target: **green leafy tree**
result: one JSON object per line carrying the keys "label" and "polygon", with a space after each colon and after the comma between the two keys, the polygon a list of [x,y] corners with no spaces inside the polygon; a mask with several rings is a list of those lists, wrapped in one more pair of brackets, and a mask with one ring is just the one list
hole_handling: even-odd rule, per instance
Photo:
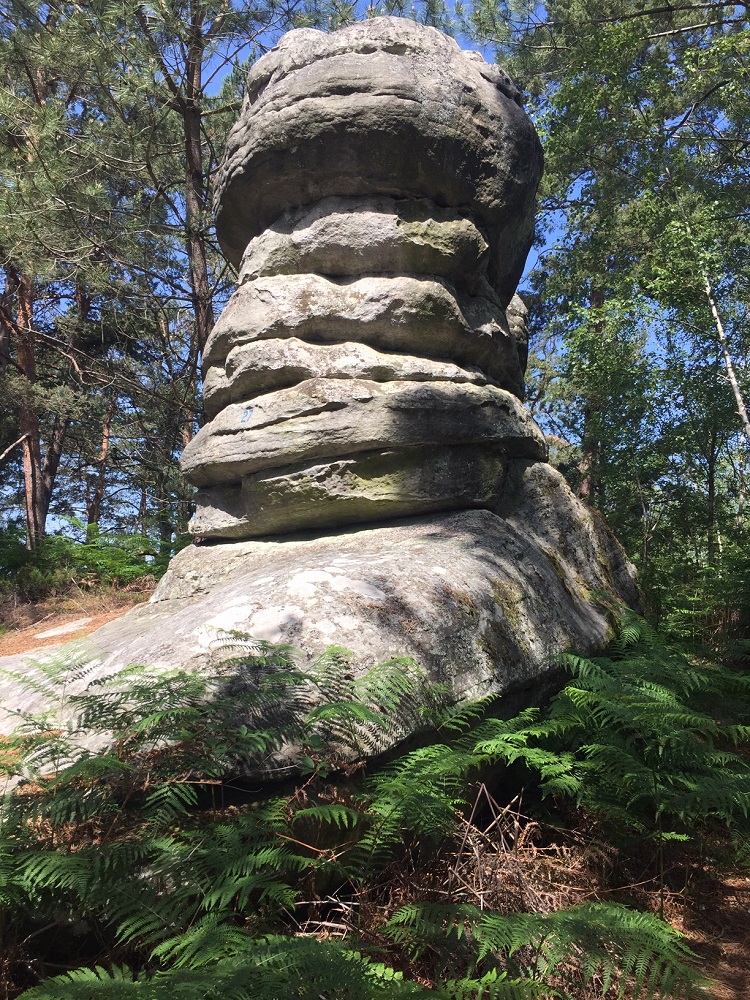
{"label": "green leafy tree", "polygon": [[[679,547],[686,529],[701,568],[719,565],[722,545],[733,544],[738,508],[725,510],[725,498],[742,496],[747,438],[748,361],[750,357],[747,322],[749,222],[747,132],[749,31],[743,5],[719,3],[647,8],[621,0],[600,4],[554,0],[542,6],[483,3],[464,13],[467,26],[497,45],[499,56],[529,95],[527,106],[540,131],[545,147],[546,173],[542,184],[540,241],[545,246],[530,279],[536,303],[546,299],[533,323],[544,328],[545,353],[532,373],[532,400],[560,441],[562,459],[581,495],[601,506],[635,558],[669,573],[668,551],[684,566],[688,546]],[[678,497],[681,487],[700,469],[702,482]],[[690,375],[702,367],[704,383]]]}
{"label": "green leafy tree", "polygon": [[[17,421],[2,457],[12,463],[21,448],[28,548],[35,548],[43,538],[57,480],[72,430],[99,411],[100,389],[112,385],[114,355],[127,351],[127,341],[151,336],[155,286],[149,269],[163,267],[170,248],[155,232],[165,217],[149,197],[137,133],[132,129],[133,103],[123,103],[120,117],[109,116],[101,96],[118,87],[121,53],[90,42],[91,29],[78,9],[10,5],[4,12],[0,56],[5,81],[0,112],[4,128],[2,188],[3,225],[0,241],[5,279],[0,314],[3,387]],[[104,471],[113,415],[109,413],[114,395],[109,391],[100,426],[100,473]],[[98,498],[91,500],[91,521],[96,524],[101,507],[101,484]]]}
{"label": "green leafy tree", "polygon": [[[21,472],[29,549],[41,544],[49,512],[84,514],[93,531],[110,505],[118,517],[156,530],[164,550],[186,525],[188,492],[174,469],[175,458],[197,427],[198,358],[213,323],[213,299],[223,295],[225,265],[213,241],[208,201],[210,180],[221,138],[238,106],[238,60],[254,57],[261,34],[267,41],[289,24],[294,8],[272,4],[190,3],[181,7],[137,4],[17,5],[11,0],[4,9],[0,55],[6,86],[0,101],[3,217],[0,241],[5,280],[0,298],[0,377],[11,408],[0,446],[0,458],[10,475]],[[234,65],[235,71],[221,96],[215,81]],[[18,494],[9,481],[5,493],[10,501]]]}

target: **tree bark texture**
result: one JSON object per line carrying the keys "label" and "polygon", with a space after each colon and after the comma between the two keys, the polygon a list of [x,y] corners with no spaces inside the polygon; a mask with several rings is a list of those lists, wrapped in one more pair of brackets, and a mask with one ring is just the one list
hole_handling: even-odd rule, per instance
{"label": "tree bark texture", "polygon": [[[596,422],[595,418],[599,408],[598,401],[589,397],[584,408],[583,421],[583,428],[581,438],[581,457],[579,467],[582,476],[578,490],[579,497],[589,503],[593,503],[595,498],[600,492],[601,485],[597,476],[597,470],[600,454],[600,444],[595,432]],[[601,310],[604,305],[604,291],[600,288],[594,288],[591,293],[590,304],[593,309]],[[594,327],[597,332],[603,331],[604,325],[603,320],[599,320]]]}
{"label": "tree bark texture", "polygon": [[192,301],[195,320],[195,339],[199,350],[202,351],[213,326],[213,312],[204,231],[204,221],[207,185],[203,159],[201,130],[202,126],[202,67],[205,45],[202,23],[204,16],[199,4],[192,5],[189,43],[186,64],[186,98],[182,109],[186,162],[185,208],[186,246],[190,270]]}
{"label": "tree bark texture", "polygon": [[36,338],[33,328],[33,284],[28,275],[16,275],[17,314],[15,323],[16,361],[19,371],[28,383],[29,393],[20,406],[19,419],[19,429],[23,442],[23,469],[27,531],[26,536],[26,548],[30,550],[37,548],[44,536],[49,497],[45,495],[45,478],[43,474],[39,417],[30,397],[37,380],[36,361]]}
{"label": "tree bark texture", "polygon": [[89,539],[97,533],[104,500],[112,421],[115,413],[116,405],[116,397],[113,397],[107,408],[102,430],[101,450],[94,475],[89,480],[86,504],[87,520],[87,538]]}

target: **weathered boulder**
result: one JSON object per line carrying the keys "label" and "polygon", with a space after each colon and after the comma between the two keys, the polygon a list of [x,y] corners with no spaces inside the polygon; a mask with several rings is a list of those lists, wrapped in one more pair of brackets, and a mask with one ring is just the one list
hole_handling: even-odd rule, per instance
{"label": "weathered boulder", "polygon": [[463,52],[454,40],[435,30],[401,18],[381,17],[328,34],[311,29],[292,31],[251,69],[240,119],[231,131],[216,185],[217,232],[225,253],[238,266],[249,240],[274,223],[285,211],[333,196],[389,196],[413,200],[426,198],[441,205],[465,209],[490,236],[490,280],[506,303],[511,300],[533,237],[533,202],[542,167],[541,147],[533,126],[521,108],[519,93],[507,75],[475,53]]}
{"label": "weathered boulder", "polygon": [[358,674],[393,656],[413,655],[430,680],[447,685],[455,700],[543,684],[553,655],[567,648],[598,650],[610,635],[616,603],[637,604],[633,569],[599,517],[578,501],[546,461],[545,439],[522,403],[528,336],[526,308],[513,294],[533,233],[533,200],[541,169],[540,145],[508,76],[433,29],[395,18],[379,18],[328,35],[308,29],[292,32],[253,67],[240,120],[230,135],[217,186],[218,236],[234,264],[241,265],[240,285],[209,338],[204,354],[208,423],[185,449],[181,467],[199,489],[193,533],[209,543],[191,546],[175,557],[152,602],[93,635],[91,680],[133,662],[201,670],[226,629],[297,646],[312,658],[333,642],[352,649]]}
{"label": "weathered boulder", "polygon": [[[603,522],[572,495],[557,472],[543,462],[509,461],[506,476],[511,483],[501,515],[485,510],[454,512],[306,536],[231,542],[188,547],[175,557],[149,605],[142,605],[91,635],[87,681],[106,676],[129,663],[146,663],[156,671],[176,666],[204,671],[220,653],[222,634],[235,629],[267,641],[292,643],[311,659],[333,643],[352,649],[358,674],[394,655],[413,655],[432,681],[447,684],[455,700],[543,685],[554,654],[569,647],[584,652],[601,648],[612,632],[613,618],[607,601],[637,602],[633,570]],[[31,710],[46,707],[38,696],[6,684],[3,703]],[[21,656],[0,661],[3,668],[24,667]]]}
{"label": "weathered boulder", "polygon": [[637,604],[635,572],[601,518],[578,501],[555,470],[543,462],[516,460],[507,463],[506,478],[512,488],[503,492],[501,515],[485,510],[440,514],[295,538],[238,542],[188,548],[177,556],[155,594],[153,608],[184,601],[193,611],[185,617],[183,644],[191,644],[198,656],[210,646],[211,628],[245,630],[258,638],[292,643],[313,657],[333,642],[352,649],[359,672],[393,655],[413,655],[434,681],[448,684],[457,699],[525,685],[550,668],[549,658],[563,649],[593,650],[601,647],[612,633],[614,618],[607,601]]}
{"label": "weathered boulder", "polygon": [[247,537],[453,508],[491,506],[499,497],[506,457],[546,457],[542,437],[523,408],[504,397],[523,398],[528,335],[523,304],[511,299],[533,230],[533,200],[541,169],[540,145],[508,76],[437,31],[396,18],[380,18],[330,34],[309,30],[293,31],[251,69],[240,120],[231,132],[217,182],[217,231],[230,258],[240,265],[239,284],[203,348],[206,410],[211,419],[184,451],[181,468],[200,492],[192,531],[205,537]]}
{"label": "weathered boulder", "polygon": [[427,448],[416,447],[366,451],[341,458],[270,469],[244,477],[238,493],[225,486],[199,490],[192,530],[203,537],[258,537],[293,530],[327,529],[434,511],[480,508],[491,509],[501,494],[507,455],[505,450],[475,445],[452,446],[440,445]]}

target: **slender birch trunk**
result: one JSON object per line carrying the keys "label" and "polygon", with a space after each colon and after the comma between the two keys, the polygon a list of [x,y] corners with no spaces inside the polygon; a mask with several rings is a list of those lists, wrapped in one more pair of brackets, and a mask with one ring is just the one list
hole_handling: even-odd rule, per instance
{"label": "slender birch trunk", "polygon": [[750,417],[743,397],[730,351],[722,320],[708,276],[704,272],[702,276],[703,280],[704,290],[708,300],[719,344],[721,349],[727,375],[734,396],[738,414],[746,441],[750,447]]}

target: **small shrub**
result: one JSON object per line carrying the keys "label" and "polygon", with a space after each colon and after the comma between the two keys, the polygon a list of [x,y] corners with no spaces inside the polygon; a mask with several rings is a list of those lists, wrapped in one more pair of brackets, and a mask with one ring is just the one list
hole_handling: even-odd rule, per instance
{"label": "small shrub", "polygon": [[37,548],[30,551],[25,548],[22,532],[17,528],[0,533],[0,592],[15,594],[21,601],[38,601],[68,592],[72,586],[95,587],[101,585],[121,587],[154,573],[154,546],[150,540],[141,536],[93,535],[86,542],[80,542],[66,535],[52,535],[45,537]]}

